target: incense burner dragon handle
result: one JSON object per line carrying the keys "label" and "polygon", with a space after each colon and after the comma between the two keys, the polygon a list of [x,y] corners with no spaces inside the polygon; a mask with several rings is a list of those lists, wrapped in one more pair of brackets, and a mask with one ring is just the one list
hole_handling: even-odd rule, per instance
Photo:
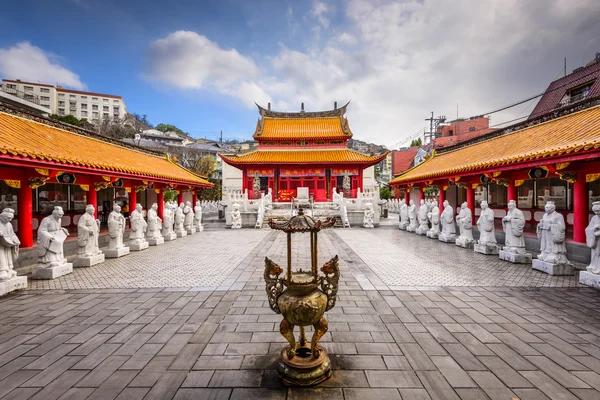
{"label": "incense burner dragon handle", "polygon": [[269,305],[272,310],[273,311],[278,314],[281,314],[277,301],[284,289],[283,280],[279,275],[283,272],[282,268],[267,257],[265,257],[265,264],[264,277],[266,284],[266,289]]}
{"label": "incense burner dragon handle", "polygon": [[337,255],[329,261],[324,264],[321,269],[324,275],[320,277],[321,281],[321,289],[323,293],[327,296],[327,304],[326,311],[330,310],[335,306],[336,302],[340,272],[339,269],[339,259]]}

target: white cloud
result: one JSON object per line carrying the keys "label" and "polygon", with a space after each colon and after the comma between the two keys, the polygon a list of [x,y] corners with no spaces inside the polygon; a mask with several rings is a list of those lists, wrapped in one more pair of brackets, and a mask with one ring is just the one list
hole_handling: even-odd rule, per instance
{"label": "white cloud", "polygon": [[312,7],[311,12],[312,15],[317,18],[318,22],[322,25],[323,28],[327,29],[329,26],[329,20],[326,16],[327,12],[329,11],[329,7],[326,3],[319,0],[315,0]]}
{"label": "white cloud", "polygon": [[85,89],[86,87],[81,81],[78,75],[61,66],[57,59],[57,57],[27,42],[21,42],[9,48],[0,48],[0,74],[3,78],[45,83],[52,84],[57,84],[76,89]]}

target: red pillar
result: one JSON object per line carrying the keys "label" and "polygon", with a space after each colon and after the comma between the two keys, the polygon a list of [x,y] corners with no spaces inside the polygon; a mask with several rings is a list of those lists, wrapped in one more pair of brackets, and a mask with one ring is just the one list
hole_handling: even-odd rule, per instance
{"label": "red pillar", "polygon": [[443,204],[445,200],[445,190],[443,186],[440,186],[439,197],[439,207],[440,213],[442,212],[443,208]]}
{"label": "red pillar", "polygon": [[405,202],[407,206],[409,206],[410,198],[410,193],[411,189],[408,185],[405,189]]}
{"label": "red pillar", "polygon": [[192,202],[192,207],[194,207],[196,203],[196,202],[198,199],[197,193],[197,189],[193,191]]}
{"label": "red pillar", "polygon": [[162,221],[163,220],[164,208],[164,193],[162,189],[161,188],[157,194],[157,207],[158,205],[157,213],[159,217]]}
{"label": "red pillar", "polygon": [[[472,224],[475,225],[475,191],[472,184],[469,184],[467,188],[467,203],[472,215]],[[459,206],[458,204],[457,207]]]}
{"label": "red pillar", "polygon": [[507,191],[507,199],[508,201],[512,200],[517,201],[517,188],[515,185],[514,180],[511,179],[508,186]]}
{"label": "red pillar", "polygon": [[420,195],[420,199],[418,200],[425,200],[425,193],[424,189],[426,188],[423,187],[419,187]]}
{"label": "red pillar", "polygon": [[28,185],[28,180],[21,181],[21,186],[18,192],[17,203],[17,208],[18,236],[21,243],[20,247],[33,247],[33,230],[32,223],[33,215],[32,190]]}
{"label": "red pillar", "polygon": [[132,211],[136,209],[137,199],[136,195],[135,187],[133,187],[132,186],[131,191],[129,194],[129,213],[131,214]]}
{"label": "red pillar", "polygon": [[87,191],[87,203],[88,205],[92,205],[94,208],[94,218],[96,219],[98,214],[97,209],[97,193],[93,185],[90,185],[90,190]]}
{"label": "red pillar", "polygon": [[584,243],[586,242],[585,232],[588,222],[588,211],[589,203],[587,189],[586,176],[585,172],[579,172],[577,178],[577,179],[573,185],[573,239],[575,242]]}

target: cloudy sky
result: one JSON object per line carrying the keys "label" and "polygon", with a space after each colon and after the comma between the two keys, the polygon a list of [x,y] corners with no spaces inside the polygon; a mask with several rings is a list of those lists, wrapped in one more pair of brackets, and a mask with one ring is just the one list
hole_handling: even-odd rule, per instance
{"label": "cloudy sky", "polygon": [[[392,146],[422,128],[431,112],[451,118],[462,117],[482,114],[543,91],[551,81],[562,76],[566,56],[568,73],[592,59],[600,47],[600,3],[596,0],[425,0],[413,1],[367,0],[331,1],[327,0],[217,1],[173,0],[9,0],[0,13],[0,77],[61,84],[66,87],[122,95],[130,112],[146,114],[153,123],[172,123],[196,137],[215,138],[221,129],[225,138],[250,138],[258,116],[254,102],[264,105],[269,101],[276,110],[296,111],[304,101],[306,110],[328,109],[351,100],[348,117],[356,138]],[[493,125],[528,115],[534,105],[534,101],[491,116]]]}

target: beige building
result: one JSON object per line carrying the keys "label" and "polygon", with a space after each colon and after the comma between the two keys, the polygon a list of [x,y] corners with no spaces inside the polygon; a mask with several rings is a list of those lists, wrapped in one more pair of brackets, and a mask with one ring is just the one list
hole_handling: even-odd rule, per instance
{"label": "beige building", "polygon": [[85,118],[92,122],[107,118],[124,118],[126,114],[126,106],[121,96],[65,89],[59,86],[15,80],[3,79],[0,90],[5,93],[16,96],[27,101],[32,102],[48,109],[49,114],[68,115],[70,114],[79,119]]}

